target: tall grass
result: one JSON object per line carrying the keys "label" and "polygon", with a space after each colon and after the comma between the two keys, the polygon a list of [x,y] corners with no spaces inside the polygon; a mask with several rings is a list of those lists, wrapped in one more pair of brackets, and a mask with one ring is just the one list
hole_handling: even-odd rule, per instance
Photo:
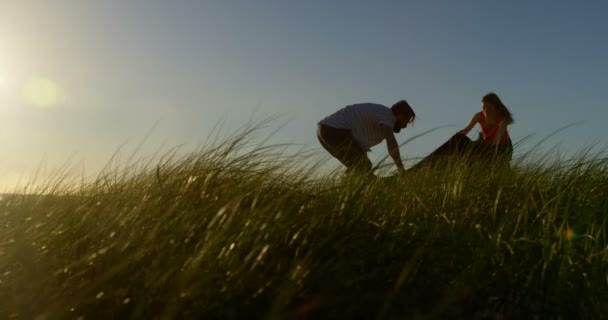
{"label": "tall grass", "polygon": [[95,180],[75,186],[63,183],[61,177],[39,189],[40,196],[20,194],[4,196],[0,203],[0,316],[22,319],[121,318],[228,318],[308,319],[325,318],[489,318],[600,318],[608,313],[608,188],[608,160],[584,153],[574,160],[536,161],[519,157],[510,170],[490,170],[485,166],[458,161],[400,179],[341,179],[336,173],[317,180],[318,170],[307,153],[286,154],[284,146],[258,143],[252,137],[258,128],[249,127],[222,141],[211,141],[190,154],[169,153],[157,162],[137,162],[106,168]]}

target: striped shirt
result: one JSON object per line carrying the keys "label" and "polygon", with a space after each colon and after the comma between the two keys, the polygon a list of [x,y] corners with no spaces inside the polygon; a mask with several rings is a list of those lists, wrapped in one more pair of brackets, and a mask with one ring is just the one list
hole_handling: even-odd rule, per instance
{"label": "striped shirt", "polygon": [[379,124],[386,124],[392,129],[397,121],[391,109],[383,105],[370,103],[361,103],[347,106],[324,118],[318,124],[324,125],[336,128],[350,130],[353,137],[365,150],[369,151],[370,148],[380,143],[384,140],[384,136]]}

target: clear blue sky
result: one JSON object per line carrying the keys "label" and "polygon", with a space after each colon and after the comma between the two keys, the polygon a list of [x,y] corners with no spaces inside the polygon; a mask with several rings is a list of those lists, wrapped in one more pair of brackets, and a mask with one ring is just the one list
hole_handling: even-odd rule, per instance
{"label": "clear blue sky", "polygon": [[[150,152],[163,146],[194,145],[203,140],[222,117],[228,129],[240,126],[252,117],[283,113],[289,121],[278,137],[283,141],[316,148],[315,123],[324,116],[350,103],[373,102],[389,105],[405,97],[420,116],[416,124],[398,135],[399,142],[432,128],[446,126],[402,148],[403,157],[414,157],[428,153],[469,121],[480,108],[480,97],[488,91],[495,91],[512,111],[517,122],[509,129],[515,141],[533,133],[538,140],[561,127],[577,122],[581,123],[552,138],[549,143],[561,143],[565,150],[578,150],[581,145],[606,142],[607,105],[604,96],[608,89],[608,40],[608,4],[604,1],[194,1],[120,0],[88,1],[7,0],[0,2],[0,172],[1,185],[11,185],[17,177],[29,174],[46,162],[50,169],[67,161],[90,174],[96,173],[121,144],[132,148],[156,125],[144,149]],[[387,154],[384,144],[373,149],[373,158]]]}

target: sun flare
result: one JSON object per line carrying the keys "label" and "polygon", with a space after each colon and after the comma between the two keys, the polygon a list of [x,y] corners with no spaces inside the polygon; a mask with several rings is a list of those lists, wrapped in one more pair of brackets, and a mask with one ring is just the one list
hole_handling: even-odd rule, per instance
{"label": "sun flare", "polygon": [[28,80],[24,87],[23,92],[25,99],[36,106],[48,108],[57,106],[65,102],[65,96],[61,87],[51,80],[44,78],[39,77]]}

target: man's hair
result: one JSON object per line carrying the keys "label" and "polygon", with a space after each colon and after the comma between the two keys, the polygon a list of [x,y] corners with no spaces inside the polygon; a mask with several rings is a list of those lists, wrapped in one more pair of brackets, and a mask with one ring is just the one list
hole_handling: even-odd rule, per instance
{"label": "man's hair", "polygon": [[415,113],[409,104],[405,100],[401,100],[397,102],[391,107],[391,109],[395,115],[402,114],[408,116],[410,116],[410,120],[409,123],[413,123],[416,117]]}

